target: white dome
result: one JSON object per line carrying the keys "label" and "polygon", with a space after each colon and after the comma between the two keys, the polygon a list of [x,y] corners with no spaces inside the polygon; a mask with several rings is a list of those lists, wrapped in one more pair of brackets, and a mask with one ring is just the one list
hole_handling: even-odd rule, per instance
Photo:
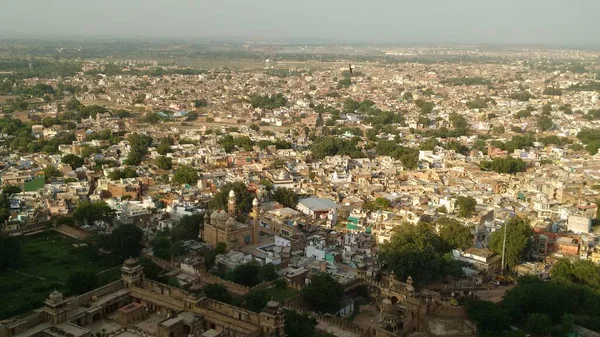
{"label": "white dome", "polygon": [[254,198],[252,204],[254,206],[258,206],[259,204],[259,202],[257,198]]}
{"label": "white dome", "polygon": [[231,198],[235,197],[235,193],[234,190],[230,190],[229,195],[230,199]]}

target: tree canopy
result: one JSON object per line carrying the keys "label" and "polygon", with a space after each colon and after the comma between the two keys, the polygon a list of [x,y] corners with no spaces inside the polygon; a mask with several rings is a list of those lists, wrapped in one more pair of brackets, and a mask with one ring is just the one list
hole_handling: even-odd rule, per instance
{"label": "tree canopy", "polygon": [[76,155],[72,154],[68,154],[63,157],[62,156],[61,162],[70,165],[72,169],[76,169],[84,165],[84,160],[80,157]]}
{"label": "tree canopy", "polygon": [[186,165],[181,165],[176,171],[172,179],[175,184],[182,184],[195,185],[198,180],[198,174],[195,169],[191,167]]}
{"label": "tree canopy", "polygon": [[518,172],[525,172],[527,169],[527,164],[524,160],[520,158],[506,157],[497,157],[490,161],[482,161],[479,165],[481,169],[486,170],[491,170],[499,173],[514,174]]}
{"label": "tree canopy", "polygon": [[446,217],[442,217],[435,222],[438,228],[440,237],[450,246],[453,248],[463,249],[462,250],[472,247],[473,243],[474,237],[471,233],[471,229],[463,224],[457,220]]}
{"label": "tree canopy", "polygon": [[227,303],[231,302],[232,298],[227,289],[224,285],[215,283],[207,284],[202,287],[202,292],[209,298],[219,301]]}
{"label": "tree canopy", "polygon": [[532,240],[532,230],[528,220],[517,217],[513,217],[505,223],[503,227],[492,233],[489,245],[492,250],[501,256],[503,252],[502,252],[504,237],[504,228],[506,225],[506,245],[505,260],[507,266],[512,267],[523,260],[531,248]]}
{"label": "tree canopy", "polygon": [[338,282],[329,274],[321,272],[312,276],[309,284],[302,289],[302,295],[312,309],[318,312],[335,314],[339,310],[342,299],[344,295],[344,291],[342,285]]}
{"label": "tree canopy", "polygon": [[295,208],[298,202],[298,195],[292,189],[283,187],[279,187],[274,190],[273,195],[273,199],[286,207]]}
{"label": "tree canopy", "polygon": [[383,244],[380,249],[379,258],[384,268],[389,271],[393,271],[397,278],[401,280],[406,280],[410,275],[416,284],[422,285],[442,278],[448,275],[455,276],[462,276],[462,270],[456,267],[460,265],[451,259],[449,254],[451,247],[439,236],[434,231],[431,225],[427,223],[421,222],[415,226],[408,224],[404,224],[395,228],[395,231],[391,238],[390,242]]}
{"label": "tree canopy", "polygon": [[244,183],[240,182],[234,182],[225,184],[220,188],[220,192],[213,197],[209,203],[210,208],[216,210],[222,209],[227,209],[229,193],[232,189],[235,193],[237,204],[237,209],[244,214],[248,214],[252,209],[252,202],[255,196],[254,194],[250,192]]}
{"label": "tree canopy", "polygon": [[170,170],[172,167],[172,162],[171,158],[164,156],[158,156],[160,157],[156,158],[155,162],[158,168],[164,170]]}
{"label": "tree canopy", "polygon": [[477,201],[472,197],[468,196],[458,196],[455,201],[455,205],[459,210],[458,214],[460,217],[467,218],[471,217],[474,213],[477,205]]}
{"label": "tree canopy", "polygon": [[255,108],[259,108],[266,109],[270,110],[285,106],[287,103],[287,99],[282,93],[278,93],[274,95],[263,95],[253,94],[249,95],[249,100],[251,105]]}
{"label": "tree canopy", "polygon": [[73,217],[82,224],[93,225],[98,222],[102,222],[108,224],[112,224],[114,220],[115,216],[115,211],[103,201],[96,201],[92,202],[84,201],[79,203],[73,213]]}

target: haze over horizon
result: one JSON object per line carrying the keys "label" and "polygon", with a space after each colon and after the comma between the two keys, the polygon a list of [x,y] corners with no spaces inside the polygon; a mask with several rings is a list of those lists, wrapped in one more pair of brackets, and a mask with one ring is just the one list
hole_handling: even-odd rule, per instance
{"label": "haze over horizon", "polygon": [[397,0],[375,0],[370,2],[350,0],[312,0],[283,2],[274,0],[247,1],[243,0],[215,1],[173,0],[113,0],[93,1],[71,0],[52,1],[30,0],[8,1],[1,5],[0,18],[0,31],[5,38],[32,36],[182,38],[180,39],[246,37],[264,39],[315,39],[350,42],[521,44],[534,44],[572,46],[600,46],[600,39],[596,37],[600,24],[596,14],[600,12],[600,1],[586,0],[505,0],[501,1],[465,0],[448,1],[428,0],[413,1]]}

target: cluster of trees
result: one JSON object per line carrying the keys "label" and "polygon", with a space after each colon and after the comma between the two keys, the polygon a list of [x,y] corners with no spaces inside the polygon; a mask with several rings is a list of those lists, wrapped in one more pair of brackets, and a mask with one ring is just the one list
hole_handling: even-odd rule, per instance
{"label": "cluster of trees", "polygon": [[431,113],[435,107],[435,103],[434,103],[430,101],[426,101],[421,99],[418,99],[414,101],[415,105],[419,108],[421,114],[425,115]]}
{"label": "cluster of trees", "polygon": [[532,94],[527,91],[523,91],[525,90],[518,92],[510,94],[509,97],[511,99],[517,100],[523,102],[529,101],[530,99],[535,98]]}
{"label": "cluster of trees", "polygon": [[108,175],[109,180],[118,180],[122,179],[135,178],[139,176],[137,172],[134,168],[130,167],[126,167],[122,169],[115,169],[111,171]]}
{"label": "cluster of trees", "polygon": [[488,107],[488,103],[486,99],[478,97],[473,100],[468,101],[466,104],[466,106],[470,109],[483,109]]}
{"label": "cluster of trees", "polygon": [[505,293],[503,300],[499,304],[475,300],[468,303],[467,308],[471,319],[476,322],[478,331],[485,335],[512,335],[511,324],[523,327],[525,331],[533,336],[565,336],[573,332],[573,323],[597,331],[600,327],[600,295],[597,281],[600,277],[600,268],[589,261],[579,261],[572,263],[566,260],[560,260],[551,268],[552,279],[548,282],[543,282],[539,279],[534,277],[523,277],[518,280],[518,285]]}
{"label": "cluster of trees", "polygon": [[379,257],[381,264],[389,271],[393,271],[397,278],[405,281],[410,275],[416,284],[421,285],[450,276],[458,277],[462,276],[462,263],[453,260],[450,253],[453,248],[459,248],[458,244],[462,243],[464,239],[451,237],[455,234],[464,235],[464,232],[455,232],[448,230],[442,230],[447,226],[452,226],[449,221],[444,220],[440,222],[440,232],[449,237],[442,237],[435,232],[435,224],[421,222],[416,225],[404,224],[397,227],[390,241],[381,246]]}
{"label": "cluster of trees", "polygon": [[362,208],[371,212],[381,210],[386,210],[390,208],[391,206],[391,202],[390,200],[386,198],[379,197],[372,201],[368,201],[363,204]]}
{"label": "cluster of trees", "polygon": [[188,252],[187,251],[183,244],[181,240],[175,240],[171,235],[171,231],[167,229],[159,231],[153,239],[151,243],[153,255],[159,258],[170,260],[176,257],[184,255]]}
{"label": "cluster of trees", "polygon": [[155,256],[165,259],[170,259],[173,257],[184,255],[187,251],[183,245],[183,241],[197,239],[200,231],[204,224],[204,216],[200,212],[195,214],[183,216],[178,223],[170,229],[166,229],[159,232],[152,241],[151,244]]}
{"label": "cluster of trees", "polygon": [[249,95],[249,101],[251,105],[255,108],[260,108],[270,110],[279,108],[285,106],[287,103],[287,99],[282,93],[278,93],[274,95],[264,95],[253,94]]}
{"label": "cluster of trees", "polygon": [[224,278],[233,282],[247,286],[252,287],[264,282],[275,280],[278,276],[274,265],[270,263],[263,265],[258,264],[256,261],[251,261],[247,263],[239,265],[232,270],[221,273]]}
{"label": "cluster of trees", "polygon": [[64,156],[63,156],[60,162],[70,165],[72,169],[76,169],[84,165],[84,160],[80,157],[76,155],[72,154],[68,154]]}
{"label": "cluster of trees", "polygon": [[517,135],[513,136],[510,140],[505,143],[497,140],[493,140],[488,143],[493,146],[506,151],[510,153],[517,149],[526,149],[534,146],[534,143],[536,140],[535,134],[533,132],[529,132],[522,135]]}
{"label": "cluster of trees", "polygon": [[532,245],[532,232],[529,220],[518,217],[513,217],[505,223],[501,229],[496,231],[491,235],[489,248],[501,256],[503,252],[504,230],[506,229],[505,261],[507,266],[511,267],[521,262],[528,256],[531,251]]}
{"label": "cluster of trees", "polygon": [[455,86],[464,85],[468,86],[477,85],[490,85],[492,82],[488,79],[480,77],[453,77],[440,81],[440,83]]}
{"label": "cluster of trees", "polygon": [[594,110],[589,110],[584,116],[585,119],[592,120],[600,120],[600,109],[596,109]]}
{"label": "cluster of trees", "polygon": [[412,148],[400,146],[394,141],[381,140],[376,144],[375,150],[378,155],[387,155],[392,157],[392,158],[400,160],[405,168],[410,169],[414,169],[418,166],[419,150]]}
{"label": "cluster of trees", "polygon": [[315,159],[322,159],[328,156],[343,155],[348,155],[353,158],[360,158],[363,154],[357,147],[358,140],[354,139],[349,140],[343,140],[339,138],[333,137],[324,137],[314,141],[310,148],[312,155]]}
{"label": "cluster of trees", "polygon": [[153,141],[152,137],[145,135],[134,133],[127,137],[127,139],[130,145],[130,151],[127,157],[127,164],[132,165],[139,165],[146,154]]}
{"label": "cluster of trees", "polygon": [[75,209],[73,213],[73,218],[81,224],[93,225],[99,222],[110,225],[113,223],[115,216],[115,211],[103,201],[96,201],[92,202],[86,201],[81,201]]}
{"label": "cluster of trees", "polygon": [[491,161],[482,161],[479,165],[482,170],[491,170],[500,173],[515,174],[518,172],[525,172],[527,169],[527,164],[524,160],[520,158],[506,157],[499,157],[494,159]]}
{"label": "cluster of trees", "polygon": [[109,234],[97,234],[87,239],[87,244],[89,253],[92,259],[99,259],[101,255],[100,250],[109,251],[115,262],[121,263],[126,259],[130,257],[138,257],[142,247],[143,232],[140,228],[134,225],[122,224],[117,227]]}
{"label": "cluster of trees", "polygon": [[272,198],[279,203],[286,207],[293,208],[297,205],[298,201],[298,195],[291,189],[283,187],[279,187],[272,192]]}
{"label": "cluster of trees", "polygon": [[3,227],[5,222],[10,218],[10,198],[13,194],[22,192],[20,188],[15,186],[4,186],[0,195],[0,232]]}
{"label": "cluster of trees", "polygon": [[543,90],[542,94],[544,95],[557,96],[561,96],[562,94],[562,90],[552,87],[547,87]]}
{"label": "cluster of trees", "polygon": [[243,214],[248,214],[252,209],[252,202],[255,196],[253,193],[251,193],[243,182],[234,182],[225,184],[220,188],[220,192],[213,196],[213,197],[209,203],[209,207],[214,210],[227,210],[229,191],[233,190],[235,192],[237,209]]}
{"label": "cluster of trees", "polygon": [[194,107],[196,108],[200,108],[207,107],[208,105],[208,101],[205,99],[197,99],[195,100],[194,101]]}
{"label": "cluster of trees", "polygon": [[[73,76],[81,71],[81,62],[70,60],[55,60],[48,58],[35,58],[31,59],[27,58],[6,58],[1,60],[0,61],[0,71],[12,72],[9,77],[14,80],[18,79],[19,80],[30,78],[52,78]],[[31,69],[29,66],[31,63]]]}
{"label": "cluster of trees", "polygon": [[283,140],[278,139],[274,140],[260,140],[255,144],[258,146],[262,149],[263,149],[269,146],[275,146],[276,149],[288,149],[292,148],[292,144],[290,142]]}
{"label": "cluster of trees", "polygon": [[344,294],[343,286],[328,273],[321,272],[312,276],[309,284],[302,289],[302,296],[311,309],[317,312],[334,314],[339,310]]}
{"label": "cluster of trees", "polygon": [[591,155],[595,155],[600,147],[600,130],[596,129],[589,129],[587,128],[582,130],[577,134],[577,138],[584,144],[586,149]]}
{"label": "cluster of trees", "polygon": [[198,182],[198,172],[193,168],[187,165],[181,165],[175,172],[172,179],[174,183],[179,185],[183,184],[194,185]]}
{"label": "cluster of trees", "polygon": [[164,156],[160,156],[156,158],[155,163],[159,169],[166,170],[170,170],[172,167],[172,161],[170,157]]}
{"label": "cluster of trees", "polygon": [[460,217],[467,218],[471,217],[474,214],[477,203],[475,199],[473,197],[467,196],[460,196],[456,198],[455,205],[459,210],[458,214]]}
{"label": "cluster of trees", "polygon": [[230,153],[235,151],[236,147],[245,150],[243,151],[248,151],[252,150],[254,143],[248,136],[243,136],[234,138],[233,136],[229,135],[225,135],[220,138],[219,143],[224,148],[226,152]]}
{"label": "cluster of trees", "polygon": [[542,131],[546,131],[550,130],[554,127],[554,123],[552,119],[549,116],[545,115],[541,115],[537,117],[536,122],[537,127]]}
{"label": "cluster of trees", "polygon": [[13,236],[6,235],[0,234],[0,272],[3,272],[10,268],[15,268],[19,265],[20,247],[20,242],[18,238]]}

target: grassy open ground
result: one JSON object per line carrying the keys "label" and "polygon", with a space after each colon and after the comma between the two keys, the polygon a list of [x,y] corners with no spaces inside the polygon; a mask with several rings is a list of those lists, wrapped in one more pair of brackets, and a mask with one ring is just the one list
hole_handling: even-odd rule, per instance
{"label": "grassy open ground", "polygon": [[74,247],[82,242],[53,231],[49,231],[21,238],[21,250],[18,270],[0,273],[0,319],[5,319],[15,315],[20,315],[42,306],[43,302],[52,291],[56,289],[66,294],[65,282],[73,272],[84,270],[98,273],[100,282],[105,283],[115,280],[119,277],[119,270],[116,266],[104,261],[96,261],[92,262],[84,247]]}
{"label": "grassy open ground", "polygon": [[294,288],[289,288],[279,289],[275,287],[268,289],[267,290],[267,296],[266,296],[269,300],[273,300],[279,302],[283,304],[286,300],[299,294],[299,290],[293,289]]}
{"label": "grassy open ground", "polygon": [[10,99],[14,99],[18,98],[18,96],[4,95],[0,95],[0,105],[4,104]]}

